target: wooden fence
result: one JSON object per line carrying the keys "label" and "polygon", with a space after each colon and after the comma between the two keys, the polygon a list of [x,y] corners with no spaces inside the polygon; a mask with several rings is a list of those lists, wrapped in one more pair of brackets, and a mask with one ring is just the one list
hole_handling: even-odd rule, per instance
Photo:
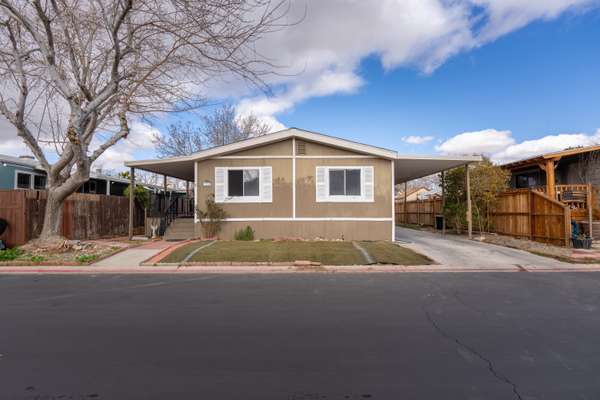
{"label": "wooden fence", "polygon": [[[63,217],[61,227],[62,233],[66,238],[83,240],[96,238],[128,235],[128,219],[129,201],[127,197],[76,193],[68,197],[63,208]],[[47,195],[47,191],[25,190],[0,190],[0,218],[7,220],[9,224],[7,231],[0,237],[8,246],[21,245],[38,236],[41,231],[43,222]],[[139,228],[144,226],[144,212],[140,207],[136,207],[134,215],[134,227]]]}
{"label": "wooden fence", "polygon": [[[571,228],[571,217],[569,207],[537,191],[524,189],[507,191],[499,195],[499,203],[492,215],[492,225],[495,233],[562,246],[570,246]],[[405,212],[403,202],[396,202],[396,224],[417,224],[425,226],[435,226],[435,215],[440,215],[442,210],[442,199],[408,201]]]}

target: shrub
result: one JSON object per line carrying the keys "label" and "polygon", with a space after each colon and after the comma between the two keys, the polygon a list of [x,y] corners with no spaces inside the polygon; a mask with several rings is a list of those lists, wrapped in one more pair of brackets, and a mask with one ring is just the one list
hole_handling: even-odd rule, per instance
{"label": "shrub", "polygon": [[9,261],[13,260],[17,258],[24,253],[23,252],[22,250],[18,248],[11,248],[9,249],[0,250],[0,261]]}
{"label": "shrub", "polygon": [[234,236],[235,240],[246,241],[250,241],[254,240],[254,233],[253,229],[249,226],[246,226],[246,227],[236,232]]}
{"label": "shrub", "polygon": [[75,260],[80,263],[89,263],[93,261],[97,258],[97,255],[93,254],[83,254],[76,257]]}
{"label": "shrub", "polygon": [[31,255],[30,261],[35,262],[41,262],[45,261],[45,257],[38,255],[33,255],[32,257]]}
{"label": "shrub", "polygon": [[223,220],[227,218],[227,214],[222,207],[217,204],[214,200],[214,196],[210,195],[206,200],[206,211],[199,208],[196,209],[196,213],[205,235],[205,237],[210,238],[216,237],[219,232],[220,232]]}

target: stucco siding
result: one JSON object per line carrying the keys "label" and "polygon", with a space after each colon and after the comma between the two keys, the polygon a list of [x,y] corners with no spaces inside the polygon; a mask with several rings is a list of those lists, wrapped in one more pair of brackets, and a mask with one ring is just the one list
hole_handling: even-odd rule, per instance
{"label": "stucco siding", "polygon": [[[225,222],[219,235],[220,239],[229,240],[234,239],[234,233],[239,230],[250,225],[255,232],[255,238],[260,239],[287,238],[297,238],[314,239],[319,238],[335,240],[391,240],[392,221],[296,221],[239,221]],[[200,224],[196,224],[196,237],[202,237],[202,230]]]}
{"label": "stucco siding", "polygon": [[[347,217],[351,218],[360,217],[392,217],[392,202],[391,164],[389,160],[371,158],[365,159],[317,159],[296,159],[296,191],[297,195],[296,204],[296,217]],[[315,172],[317,166],[374,166],[374,201],[354,203],[350,202],[316,202]]]}
{"label": "stucco siding", "polygon": [[227,156],[292,156],[292,139],[286,140],[258,147],[227,154]]}
{"label": "stucco siding", "polygon": [[[204,208],[205,202],[209,195],[214,194],[215,167],[252,167],[271,166],[273,177],[273,199],[271,203],[225,203],[221,204],[229,216],[233,218],[255,218],[290,217],[292,214],[292,191],[291,187],[292,177],[292,159],[284,159],[263,158],[259,159],[218,159],[202,161],[198,163],[198,193],[199,207]],[[203,186],[204,181],[210,182],[211,186],[207,187]]]}

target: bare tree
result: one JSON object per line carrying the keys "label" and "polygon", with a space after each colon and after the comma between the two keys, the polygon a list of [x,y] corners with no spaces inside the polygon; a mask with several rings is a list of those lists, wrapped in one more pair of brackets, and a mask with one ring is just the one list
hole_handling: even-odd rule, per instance
{"label": "bare tree", "polygon": [[216,109],[212,114],[202,117],[202,127],[193,125],[189,121],[185,123],[179,122],[169,125],[167,135],[155,135],[154,140],[156,150],[160,157],[168,157],[188,155],[203,149],[232,143],[252,137],[261,136],[268,133],[271,127],[253,115],[241,116],[236,115],[235,109],[231,104],[226,104]]}
{"label": "bare tree", "polygon": [[[41,163],[48,174],[48,197],[43,228],[37,244],[44,245],[60,242],[60,224],[64,200],[89,178],[91,164],[109,148],[129,135],[129,121],[149,113],[189,110],[202,105],[201,89],[206,81],[218,74],[235,74],[264,88],[264,75],[273,72],[274,66],[255,53],[254,42],[265,34],[282,27],[281,22],[287,11],[285,0],[198,0],[0,0],[0,112],[16,129],[17,133]],[[57,155],[57,162],[50,163],[44,151],[45,147],[53,148]]]}
{"label": "bare tree", "polygon": [[600,176],[600,151],[590,151],[580,155],[577,165],[577,174],[579,179],[581,183],[586,184],[592,183],[593,179]]}

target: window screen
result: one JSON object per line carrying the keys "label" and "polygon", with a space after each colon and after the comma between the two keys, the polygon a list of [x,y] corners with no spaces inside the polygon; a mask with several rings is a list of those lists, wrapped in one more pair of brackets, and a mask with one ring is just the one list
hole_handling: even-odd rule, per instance
{"label": "window screen", "polygon": [[329,169],[329,196],[361,196],[361,173],[360,169]]}
{"label": "window screen", "polygon": [[17,173],[17,188],[24,189],[29,189],[31,186],[31,175],[22,173]]}
{"label": "window screen", "polygon": [[258,169],[244,169],[236,170],[230,169],[228,172],[228,196],[231,197],[254,196],[259,196],[260,191],[259,188],[260,174]]}
{"label": "window screen", "polygon": [[36,175],[34,177],[34,188],[37,189],[45,189],[46,185],[46,176]]}

